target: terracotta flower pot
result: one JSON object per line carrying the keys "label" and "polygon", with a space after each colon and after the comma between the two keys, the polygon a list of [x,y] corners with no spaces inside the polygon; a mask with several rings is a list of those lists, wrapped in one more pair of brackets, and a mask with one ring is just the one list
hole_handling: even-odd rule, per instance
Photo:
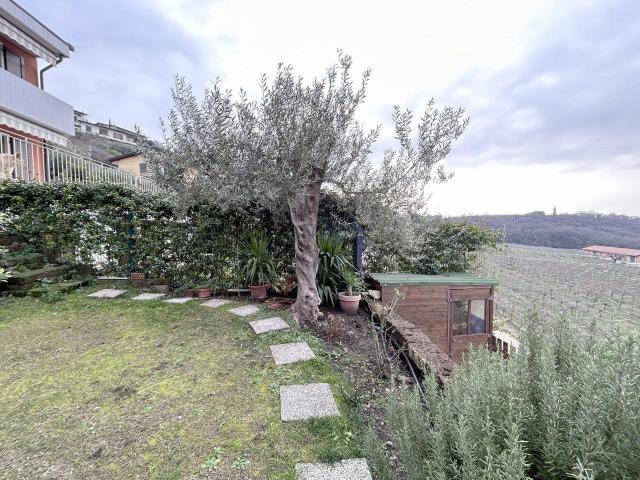
{"label": "terracotta flower pot", "polygon": [[197,296],[200,298],[207,298],[211,296],[212,294],[212,289],[208,288],[200,288],[199,290],[198,288]]}
{"label": "terracotta flower pot", "polygon": [[256,299],[263,299],[267,297],[267,294],[268,286],[266,283],[265,285],[249,286],[251,297],[251,298]]}
{"label": "terracotta flower pot", "polygon": [[342,311],[346,314],[352,315],[357,313],[361,296],[360,294],[350,296],[343,292],[342,293],[338,293],[338,297]]}
{"label": "terracotta flower pot", "polygon": [[192,289],[187,289],[185,293],[185,297],[195,297],[196,295],[196,290]]}

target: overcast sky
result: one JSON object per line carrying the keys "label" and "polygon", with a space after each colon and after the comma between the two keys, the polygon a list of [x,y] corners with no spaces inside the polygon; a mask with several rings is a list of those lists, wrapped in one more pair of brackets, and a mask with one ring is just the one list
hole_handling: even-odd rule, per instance
{"label": "overcast sky", "polygon": [[184,75],[199,91],[218,76],[229,89],[242,87],[255,94],[260,73],[272,73],[279,61],[292,64],[305,78],[319,75],[335,60],[338,47],[353,56],[355,69],[373,68],[369,96],[360,118],[369,125],[382,124],[383,134],[377,151],[394,143],[389,114],[394,104],[414,109],[418,117],[430,96],[438,103],[465,107],[472,122],[446,162],[455,175],[448,183],[430,188],[430,213],[523,213],[534,210],[569,212],[584,210],[640,215],[640,2],[636,0],[544,0],[448,1],[424,0],[412,2],[333,1],[141,0],[21,0],[23,6],[76,48],[70,59],[45,74],[45,89],[90,115],[93,122],[110,120],[127,128],[137,124],[151,137],[159,137],[159,117],[166,115],[171,105],[169,95],[174,73]]}

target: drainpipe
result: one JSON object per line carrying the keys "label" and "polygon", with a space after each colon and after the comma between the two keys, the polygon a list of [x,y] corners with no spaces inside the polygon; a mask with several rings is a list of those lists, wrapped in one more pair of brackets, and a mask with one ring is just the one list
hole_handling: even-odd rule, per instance
{"label": "drainpipe", "polygon": [[44,73],[49,69],[56,66],[60,63],[61,63],[63,59],[62,55],[59,55],[57,60],[55,64],[51,64],[45,67],[41,70],[39,75],[40,87],[43,91],[44,89]]}

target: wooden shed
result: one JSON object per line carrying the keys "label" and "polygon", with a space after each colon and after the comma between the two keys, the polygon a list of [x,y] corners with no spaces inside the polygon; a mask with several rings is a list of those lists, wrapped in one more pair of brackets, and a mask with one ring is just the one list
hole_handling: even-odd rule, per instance
{"label": "wooden shed", "polygon": [[494,288],[498,283],[489,279],[466,274],[428,275],[370,273],[374,288],[379,290],[382,304],[388,304],[398,292],[401,298],[397,305],[396,312],[404,319],[413,323],[455,362],[460,362],[469,345],[480,346],[489,346],[492,334]]}

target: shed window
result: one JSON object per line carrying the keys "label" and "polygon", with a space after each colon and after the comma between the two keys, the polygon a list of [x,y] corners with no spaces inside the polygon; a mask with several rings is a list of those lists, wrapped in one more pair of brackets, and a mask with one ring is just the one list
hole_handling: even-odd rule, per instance
{"label": "shed window", "polygon": [[477,334],[486,333],[485,308],[485,300],[470,300],[470,310],[469,333],[472,334]]}
{"label": "shed window", "polygon": [[481,334],[486,333],[486,300],[465,300],[463,301],[452,301],[451,306],[452,336]]}
{"label": "shed window", "polygon": [[453,335],[466,335],[468,328],[468,318],[469,314],[468,305],[468,301],[454,301],[452,304],[452,325]]}
{"label": "shed window", "polygon": [[147,174],[148,172],[147,164],[145,162],[141,162],[139,165],[140,174],[143,175]]}

